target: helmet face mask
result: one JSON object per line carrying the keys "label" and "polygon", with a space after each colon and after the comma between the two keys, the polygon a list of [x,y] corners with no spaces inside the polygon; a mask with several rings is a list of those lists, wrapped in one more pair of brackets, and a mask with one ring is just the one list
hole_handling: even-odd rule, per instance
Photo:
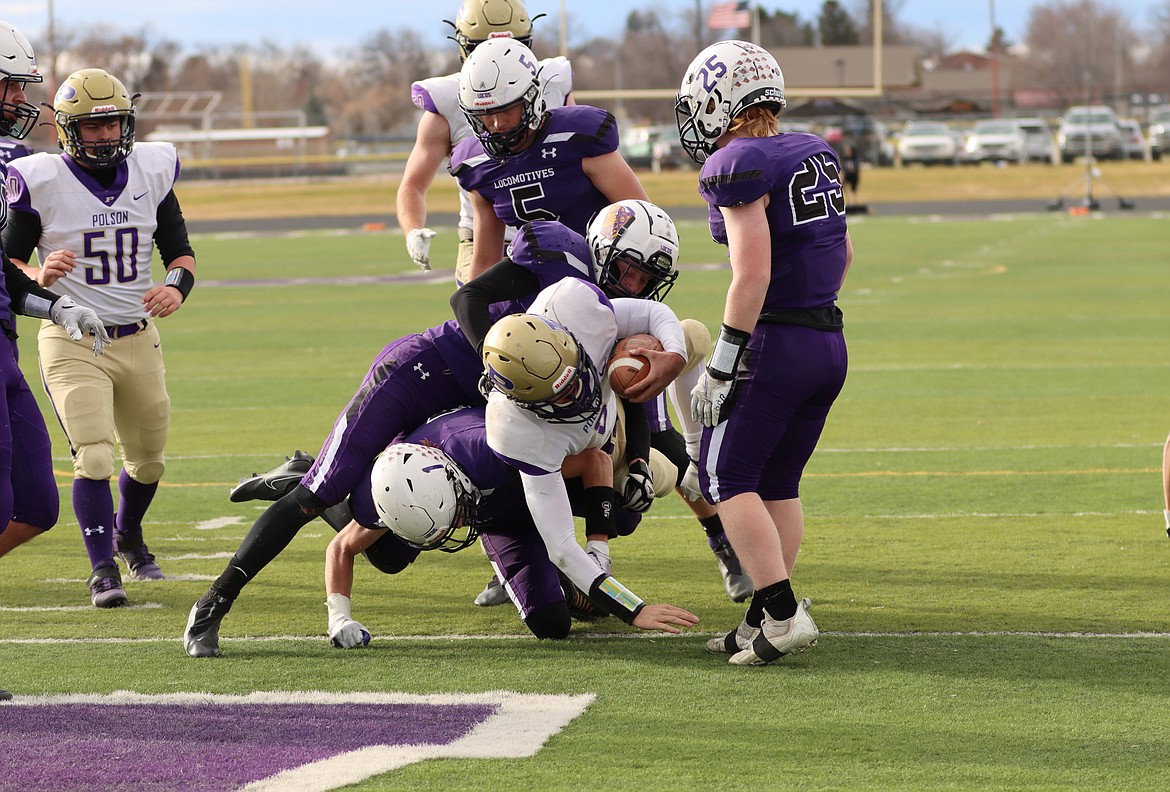
{"label": "helmet face mask", "polygon": [[383,524],[408,545],[423,550],[439,549],[445,552],[455,552],[472,544],[479,537],[473,521],[480,499],[480,493],[467,476],[452,459],[438,448],[410,443],[396,443],[384,450],[375,461],[371,474],[371,489],[375,507]]}
{"label": "helmet face mask", "polygon": [[497,320],[485,338],[482,353],[485,371],[479,386],[486,396],[493,390],[501,392],[520,407],[535,413],[542,419],[552,423],[585,423],[601,409],[602,381],[586,351],[569,331],[558,324],[536,314],[514,314]]}
{"label": "helmet face mask", "polygon": [[676,119],[683,148],[694,161],[702,164],[716,149],[716,141],[727,132],[733,120],[751,106],[762,105],[780,113],[785,106],[783,73],[772,55],[757,45],[748,42],[731,40],[716,43],[703,50],[692,62],[685,73],[676,101]]}
{"label": "helmet face mask", "polygon": [[623,200],[605,207],[590,222],[586,236],[598,273],[598,284],[609,298],[627,297],[664,300],[678,276],[677,262],[679,243],[676,229],[672,220],[664,211],[650,202],[639,200]]}
{"label": "helmet face mask", "polygon": [[[531,133],[540,128],[545,118],[546,104],[540,89],[538,62],[530,49],[514,39],[496,38],[485,42],[474,51],[464,64],[460,72],[459,103],[474,133],[480,141],[486,153],[498,160],[522,152],[530,142]],[[503,131],[490,131],[489,118],[503,114],[516,115],[516,123]]]}
{"label": "helmet face mask", "polygon": [[32,46],[23,34],[7,22],[0,22],[0,81],[4,82],[0,94],[0,135],[22,140],[30,133],[39,115],[39,108],[25,97],[23,101],[16,101],[15,89],[23,90],[27,84],[41,83],[43,78],[39,73]]}
{"label": "helmet face mask", "polygon": [[[84,166],[97,169],[113,167],[125,160],[133,148],[135,123],[133,100],[120,80],[102,69],[83,69],[70,75],[61,85],[54,99],[53,108],[60,147],[73,159]],[[114,137],[92,133],[114,118],[118,121],[118,134]]]}

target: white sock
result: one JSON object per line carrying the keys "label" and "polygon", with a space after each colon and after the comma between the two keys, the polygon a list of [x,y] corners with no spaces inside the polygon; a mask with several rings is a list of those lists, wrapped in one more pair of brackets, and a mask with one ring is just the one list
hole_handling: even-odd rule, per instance
{"label": "white sock", "polygon": [[1165,510],[1164,512],[1166,523],[1167,530],[1170,531],[1170,510]]}

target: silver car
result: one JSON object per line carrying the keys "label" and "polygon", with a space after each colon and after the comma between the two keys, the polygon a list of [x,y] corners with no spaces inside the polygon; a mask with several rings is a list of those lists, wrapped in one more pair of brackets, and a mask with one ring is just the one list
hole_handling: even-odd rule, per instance
{"label": "silver car", "polygon": [[1018,118],[1013,121],[1024,134],[1024,160],[1056,163],[1060,157],[1059,151],[1056,146],[1052,131],[1043,118]]}
{"label": "silver car", "polygon": [[912,121],[907,123],[899,137],[896,148],[897,156],[903,165],[913,162],[920,162],[927,165],[936,163],[955,164],[957,160],[958,148],[955,135],[947,124],[941,122],[925,121]]}

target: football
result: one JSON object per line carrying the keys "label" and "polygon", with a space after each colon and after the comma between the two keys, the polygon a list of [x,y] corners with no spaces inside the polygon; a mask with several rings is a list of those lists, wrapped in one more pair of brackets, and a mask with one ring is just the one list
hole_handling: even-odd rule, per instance
{"label": "football", "polygon": [[662,343],[650,334],[636,334],[619,340],[615,346],[607,367],[607,374],[614,392],[619,396],[625,396],[627,389],[641,381],[650,373],[651,367],[650,361],[644,355],[638,354],[638,350],[647,348],[657,351],[663,351]]}

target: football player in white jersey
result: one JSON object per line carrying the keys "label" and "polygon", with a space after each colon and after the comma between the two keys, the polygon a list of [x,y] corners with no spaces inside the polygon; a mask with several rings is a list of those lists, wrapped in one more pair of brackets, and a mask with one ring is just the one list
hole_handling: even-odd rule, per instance
{"label": "football player in white jersey", "polygon": [[[416,142],[407,161],[397,194],[397,220],[406,240],[408,253],[416,264],[425,271],[431,268],[429,249],[436,232],[427,227],[426,195],[440,165],[460,142],[473,134],[459,103],[459,77],[457,73],[427,79],[412,84],[412,102],[423,111],[416,135]],[[463,62],[480,43],[493,38],[514,38],[527,45],[531,44],[532,21],[520,0],[465,0],[452,25]],[[562,56],[539,61],[544,100],[549,107],[571,105],[572,75],[570,62]],[[456,279],[459,284],[466,283],[472,254],[473,212],[468,194],[460,187],[459,251],[456,266]]]}
{"label": "football player in white jersey", "polygon": [[[80,341],[84,335],[94,335],[93,354],[100,355],[109,340],[96,313],[66,297],[48,291],[26,275],[1,249],[3,272],[0,282],[0,556],[55,526],[59,515],[59,497],[52,465],[50,437],[36,400],[17,362],[16,314],[58,321],[73,341]],[[31,45],[25,36],[10,24],[0,21],[0,137],[22,140],[35,124],[39,111],[24,93],[26,85],[42,82]],[[0,228],[4,227],[7,215],[4,180],[0,178]],[[0,690],[0,700],[11,697]]]}
{"label": "football player in white jersey", "polygon": [[694,615],[673,606],[644,607],[645,603],[610,576],[604,559],[588,554],[576,541],[571,506],[560,469],[566,458],[594,448],[610,450],[617,401],[608,379],[593,361],[601,361],[602,371],[617,338],[644,332],[661,339],[666,354],[678,355],[680,368],[687,354],[682,327],[668,306],[654,301],[624,298],[609,300],[596,285],[570,277],[542,290],[525,313],[506,316],[496,322],[483,340],[482,355],[485,371],[481,386],[488,395],[485,419],[487,442],[492,451],[519,471],[526,501],[553,563],[580,589],[614,615],[641,628],[657,626],[649,620],[689,627],[698,621]]}
{"label": "football player in white jersey", "polygon": [[[170,409],[160,337],[154,321],[178,311],[194,285],[195,260],[174,188],[180,169],[177,153],[169,143],[134,143],[134,101],[121,81],[104,70],[91,68],[72,73],[59,87],[52,105],[62,154],[39,153],[12,162],[8,171],[10,220],[3,242],[17,264],[44,287],[94,307],[111,338],[110,350],[97,363],[79,351],[62,329],[46,321],[39,330],[39,354],[43,382],[70,444],[74,470],[72,500],[93,572],[88,582],[93,605],[114,608],[127,602],[115,556],[125,563],[132,579],[161,579],[163,575],[143,539],[142,522],[162,478]],[[116,472],[115,444],[119,446],[123,466],[118,477],[118,507],[115,513],[110,481]],[[153,245],[157,246],[166,275],[158,279],[151,260]],[[40,265],[29,262],[34,248]]]}

